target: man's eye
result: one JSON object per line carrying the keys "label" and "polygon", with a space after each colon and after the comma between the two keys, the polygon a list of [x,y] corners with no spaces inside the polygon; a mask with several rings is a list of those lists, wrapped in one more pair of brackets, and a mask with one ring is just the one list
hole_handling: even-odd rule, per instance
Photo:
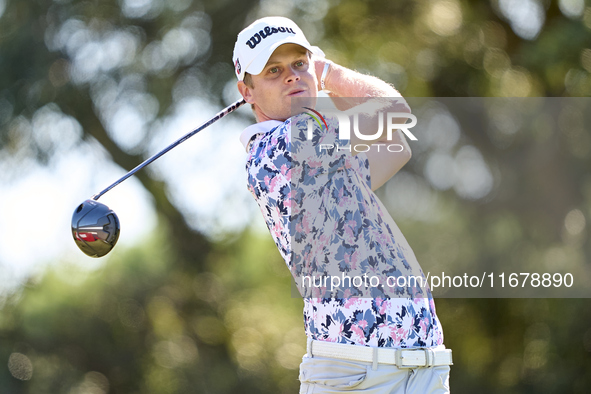
{"label": "man's eye", "polygon": [[297,61],[295,65],[298,67],[300,67],[304,65],[304,62],[302,61]]}
{"label": "man's eye", "polygon": [[274,68],[269,69],[269,73],[273,74],[277,72],[278,72],[278,68],[276,67],[272,67]]}

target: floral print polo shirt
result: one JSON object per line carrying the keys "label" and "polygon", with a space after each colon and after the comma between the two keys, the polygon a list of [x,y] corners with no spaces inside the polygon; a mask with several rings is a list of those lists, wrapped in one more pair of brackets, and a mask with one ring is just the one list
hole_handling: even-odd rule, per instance
{"label": "floral print polo shirt", "polygon": [[[367,156],[363,152],[353,156],[345,149],[334,149],[335,144],[344,145],[338,138],[338,122],[336,118],[325,117],[327,129],[320,124],[313,127],[314,150],[307,144],[309,115],[301,114],[284,121],[268,121],[255,124],[244,130],[240,138],[247,151],[246,169],[249,189],[260,208],[268,228],[280,253],[292,274],[304,299],[304,322],[306,335],[311,339],[365,346],[402,348],[431,347],[443,344],[443,333],[428,286],[419,288],[415,286],[385,286],[386,280],[402,276],[424,276],[412,250],[397,226],[372,190]],[[366,275],[374,276],[381,285],[363,288],[353,286],[338,288],[325,284],[302,286],[302,278],[329,271],[352,277]],[[321,143],[324,149],[317,149]]]}

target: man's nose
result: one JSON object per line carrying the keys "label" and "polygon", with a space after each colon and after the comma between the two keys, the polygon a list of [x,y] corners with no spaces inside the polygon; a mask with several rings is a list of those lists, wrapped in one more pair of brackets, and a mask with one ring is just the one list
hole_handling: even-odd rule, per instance
{"label": "man's nose", "polygon": [[295,82],[300,80],[300,76],[299,71],[296,70],[292,67],[289,68],[289,73],[286,78],[286,82],[288,83]]}

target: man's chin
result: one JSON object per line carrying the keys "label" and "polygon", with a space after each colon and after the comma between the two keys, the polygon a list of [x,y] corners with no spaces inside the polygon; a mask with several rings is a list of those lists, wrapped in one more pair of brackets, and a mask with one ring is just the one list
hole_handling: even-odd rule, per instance
{"label": "man's chin", "polygon": [[301,96],[291,97],[291,116],[297,115],[303,112],[306,112],[310,110],[310,108],[315,108],[317,100],[317,97]]}

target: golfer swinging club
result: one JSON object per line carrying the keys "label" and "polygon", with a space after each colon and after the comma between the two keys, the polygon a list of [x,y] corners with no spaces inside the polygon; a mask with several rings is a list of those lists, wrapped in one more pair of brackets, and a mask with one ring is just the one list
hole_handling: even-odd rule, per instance
{"label": "golfer swinging club", "polygon": [[[443,346],[443,333],[428,286],[400,284],[389,288],[383,280],[424,276],[413,252],[402,234],[373,191],[381,186],[407,163],[411,156],[409,147],[401,130],[388,133],[386,127],[378,128],[380,115],[386,112],[401,114],[410,111],[405,101],[391,85],[374,77],[363,75],[326,60],[319,49],[310,45],[303,33],[295,23],[283,16],[258,19],[239,34],[234,48],[233,61],[241,95],[252,106],[257,122],[244,130],[240,138],[247,151],[248,187],[260,207],[269,230],[304,298],[304,322],[308,343],[300,368],[301,393],[448,393],[451,351]],[[337,107],[364,136],[351,132],[346,142],[339,134],[339,117],[315,109],[319,89],[329,91]],[[317,284],[313,273],[340,273],[341,277],[375,277],[379,284],[341,283],[334,289],[331,283]],[[364,98],[377,101],[380,105],[352,115],[361,101],[348,98]],[[396,144],[404,149],[395,152],[378,148],[387,144]],[[326,149],[310,149],[306,146],[309,141],[318,143]],[[301,111],[293,110],[293,102],[302,102]],[[320,122],[311,122],[310,113],[318,114]],[[371,147],[358,154],[357,144]]]}

